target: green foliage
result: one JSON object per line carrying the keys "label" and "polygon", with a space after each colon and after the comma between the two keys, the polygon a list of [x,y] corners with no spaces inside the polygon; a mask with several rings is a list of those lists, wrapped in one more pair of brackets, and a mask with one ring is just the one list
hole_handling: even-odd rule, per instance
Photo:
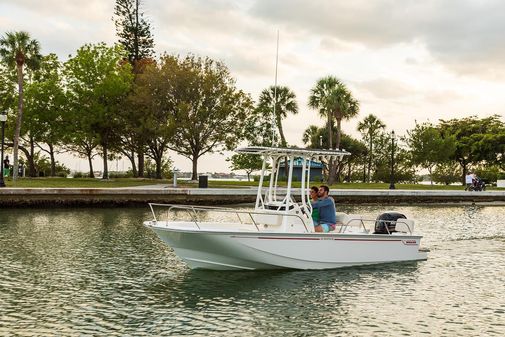
{"label": "green foliage", "polygon": [[487,183],[497,182],[496,181],[500,178],[498,178],[500,174],[500,168],[497,166],[483,166],[481,165],[473,170],[473,172]]}
{"label": "green foliage", "polygon": [[416,127],[412,130],[408,131],[408,137],[406,137],[406,142],[410,149],[411,158],[414,165],[428,169],[431,176],[433,166],[449,161],[452,156],[453,157],[456,150],[456,140],[454,136],[450,135],[442,135],[439,129],[428,123],[416,124]]}
{"label": "green foliage", "polygon": [[376,141],[379,136],[385,129],[385,125],[382,121],[372,114],[366,116],[363,121],[359,122],[357,127],[358,131],[362,134],[364,143],[368,144],[368,150],[366,153],[367,158],[368,158],[367,177],[368,182],[370,182],[372,169],[372,164],[374,161],[374,150]]}
{"label": "green foliage", "polygon": [[[51,175],[51,162],[45,157],[37,157],[36,162],[35,160],[35,165],[39,176],[43,176],[46,177]],[[70,169],[63,164],[59,162],[55,162],[56,170],[56,176],[61,177],[67,177],[70,173]]]}
{"label": "green foliage", "polygon": [[113,179],[124,178],[132,178],[133,176],[133,172],[130,170],[126,172],[110,172],[109,174],[109,178]]}
{"label": "green foliage", "polygon": [[464,184],[464,177],[467,172],[468,164],[477,165],[482,161],[489,161],[500,165],[503,160],[504,147],[502,135],[504,134],[504,124],[500,120],[498,115],[479,119],[475,116],[459,119],[441,120],[439,125],[442,135],[446,137],[451,136],[455,137],[456,148],[451,158],[460,164],[462,171],[461,180]]}
{"label": "green foliage", "polygon": [[340,149],[341,129],[341,119],[349,119],[356,116],[359,111],[359,103],[352,95],[349,89],[338,79],[332,76],[328,76],[319,80],[311,91],[309,98],[309,107],[318,110],[320,115],[328,120],[327,126],[328,128],[328,139],[330,140],[329,147],[332,148],[332,128],[332,121],[336,119],[337,125],[336,142],[335,147]]}
{"label": "green foliage", "polygon": [[450,185],[450,184],[458,182],[460,179],[459,169],[457,164],[453,162],[447,162],[441,163],[436,165],[434,170],[431,176],[432,181],[446,185]]}
{"label": "green foliage", "polygon": [[66,77],[69,99],[69,107],[70,113],[66,116],[71,118],[68,141],[83,152],[95,144],[100,144],[102,151],[104,166],[104,178],[108,176],[107,160],[108,150],[118,142],[119,134],[118,130],[122,129],[118,112],[121,108],[130,89],[133,78],[130,65],[124,62],[125,52],[120,46],[108,47],[103,43],[94,45],[86,44],[78,50],[76,55],[66,62],[64,72]]}
{"label": "green foliage", "polygon": [[181,155],[193,160],[192,178],[196,180],[197,170],[197,161],[202,155],[225,149],[232,150],[245,136],[244,131],[247,120],[252,112],[252,102],[250,96],[235,87],[235,81],[224,64],[210,59],[192,56],[181,58],[170,56],[162,57],[161,70],[165,84],[162,88],[164,96],[164,111],[174,122],[175,131],[170,139],[169,147]]}
{"label": "green foliage", "polygon": [[142,2],[141,0],[116,0],[114,11],[116,18],[114,21],[116,27],[116,31],[119,38],[120,43],[128,53],[128,59],[131,65],[135,66],[136,62],[143,59],[151,57],[154,52],[154,41],[151,32],[151,25],[144,17],[144,13],[141,12]]}
{"label": "green foliage", "polygon": [[272,117],[275,111],[275,123],[280,136],[280,147],[287,147],[287,143],[284,134],[282,126],[282,120],[287,117],[288,113],[294,114],[298,114],[298,105],[296,101],[296,95],[292,90],[285,86],[271,86],[268,88],[263,90],[260,95],[257,109],[259,113],[267,118]]}
{"label": "green foliage", "polygon": [[[171,179],[173,176],[173,169],[172,171],[173,164],[171,159],[167,158],[162,161],[161,168],[161,174],[162,178],[167,179]],[[157,165],[153,161],[148,159],[145,163],[146,174],[146,178],[153,178],[159,179],[158,175],[157,174]]]}
{"label": "green foliage", "polygon": [[39,44],[37,40],[31,39],[30,35],[26,32],[21,31],[19,32],[9,32],[0,38],[0,59],[7,64],[7,67],[16,68],[17,72],[18,88],[18,110],[13,140],[13,180],[17,180],[18,170],[18,155],[19,143],[21,132],[21,128],[23,117],[23,100],[24,68],[33,69],[37,69],[41,58]]}
{"label": "green foliage", "polygon": [[239,170],[245,170],[249,181],[250,181],[250,174],[255,171],[261,170],[263,162],[261,156],[257,155],[239,153],[241,154],[236,154],[226,160],[231,162],[231,170],[234,171]]}

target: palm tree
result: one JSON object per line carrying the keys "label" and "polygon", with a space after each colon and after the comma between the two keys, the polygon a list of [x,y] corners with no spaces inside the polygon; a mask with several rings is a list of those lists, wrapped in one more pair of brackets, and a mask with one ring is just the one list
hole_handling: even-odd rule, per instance
{"label": "palm tree", "polygon": [[372,113],[364,118],[364,120],[358,123],[357,130],[362,134],[365,141],[368,141],[369,145],[367,179],[370,183],[371,174],[371,170],[373,155],[373,145],[374,141],[383,129],[385,129],[385,124]]}
{"label": "palm tree", "polygon": [[271,86],[268,88],[263,90],[260,95],[258,105],[258,109],[265,114],[272,114],[275,110],[275,118],[278,130],[281,140],[281,146],[286,148],[287,144],[282,127],[282,119],[286,118],[289,113],[294,114],[298,114],[298,106],[295,93],[286,86]]}
{"label": "palm tree", "polygon": [[18,170],[18,154],[19,140],[22,120],[23,108],[23,70],[24,66],[30,69],[34,69],[38,67],[41,59],[39,42],[31,38],[28,32],[7,32],[0,40],[0,58],[9,66],[17,69],[18,85],[18,111],[15,128],[13,150],[14,163],[13,180],[17,180]]}
{"label": "palm tree", "polygon": [[[359,102],[355,100],[350,92],[344,84],[340,80],[333,76],[327,76],[319,80],[311,91],[309,98],[309,107],[319,110],[319,114],[323,117],[327,118],[329,148],[332,149],[332,125],[333,119],[337,121],[336,143],[335,147],[340,149],[341,131],[341,123],[342,119],[349,119],[357,115],[359,111]],[[329,172],[328,183],[332,184],[334,180],[336,170],[336,166],[330,159],[329,166]]]}
{"label": "palm tree", "polygon": [[331,120],[335,119],[337,123],[336,142],[335,147],[340,149],[341,129],[341,123],[342,119],[349,119],[356,116],[359,111],[359,103],[352,95],[346,86],[340,80],[333,76],[328,76],[319,80],[311,91],[309,98],[309,107],[316,109],[318,109],[321,116],[327,118],[329,147],[333,149],[332,142]]}

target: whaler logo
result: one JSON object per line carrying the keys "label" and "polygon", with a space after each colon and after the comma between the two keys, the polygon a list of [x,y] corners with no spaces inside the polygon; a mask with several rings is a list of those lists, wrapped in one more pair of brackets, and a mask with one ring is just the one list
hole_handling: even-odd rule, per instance
{"label": "whaler logo", "polygon": [[416,240],[402,240],[403,244],[408,245],[417,245],[417,244]]}

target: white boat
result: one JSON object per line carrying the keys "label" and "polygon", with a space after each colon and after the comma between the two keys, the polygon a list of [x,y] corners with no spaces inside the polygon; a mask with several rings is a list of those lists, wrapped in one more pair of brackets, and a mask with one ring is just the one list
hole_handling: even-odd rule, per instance
{"label": "white boat", "polygon": [[[328,269],[352,266],[427,259],[427,253],[419,249],[422,236],[414,235],[414,221],[397,212],[385,212],[375,219],[337,212],[337,226],[334,232],[324,233],[315,232],[311,215],[312,209],[308,193],[311,160],[340,160],[349,153],[343,150],[324,150],[258,147],[238,148],[239,153],[255,154],[264,157],[255,206],[253,211],[218,207],[209,207],[185,205],[149,204],[153,215],[153,220],[143,223],[153,230],[191,268],[222,270],[248,270],[289,268],[296,269]],[[279,166],[285,157],[289,162],[287,187],[279,187]],[[293,188],[293,161],[301,159],[302,163],[300,188]],[[262,187],[266,177],[270,177],[267,189]]]}

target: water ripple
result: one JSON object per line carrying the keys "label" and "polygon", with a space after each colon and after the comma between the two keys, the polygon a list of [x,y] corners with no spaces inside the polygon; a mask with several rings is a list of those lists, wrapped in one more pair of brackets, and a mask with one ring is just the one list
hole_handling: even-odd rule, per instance
{"label": "water ripple", "polygon": [[[152,232],[141,225],[143,219],[150,217],[146,209],[0,210],[0,335],[45,335],[172,336],[176,335],[319,336],[349,335],[360,336],[423,335],[479,335],[500,336],[505,333],[505,270],[505,225],[502,220],[505,207],[411,207],[402,209],[409,217],[417,218],[417,230],[424,235],[423,245],[431,250],[427,261],[323,271],[220,272],[190,271]],[[364,207],[348,207],[347,212],[376,216],[380,211],[377,206]]]}

